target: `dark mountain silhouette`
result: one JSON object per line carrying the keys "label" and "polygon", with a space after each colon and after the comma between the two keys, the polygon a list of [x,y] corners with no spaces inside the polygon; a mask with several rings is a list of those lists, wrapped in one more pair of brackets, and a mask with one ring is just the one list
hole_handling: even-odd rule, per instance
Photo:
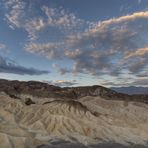
{"label": "dark mountain silhouette", "polygon": [[131,95],[120,93],[117,92],[108,88],[103,87],[98,85],[92,86],[86,86],[80,87],[82,86],[76,87],[69,87],[61,88],[57,86],[49,85],[50,84],[34,81],[29,81],[27,82],[23,81],[19,81],[13,80],[15,81],[10,81],[2,79],[0,79],[0,91],[3,92],[4,92],[9,95],[13,98],[19,99],[19,95],[17,94],[26,94],[38,97],[45,98],[51,98],[70,99],[76,99],[87,96],[99,96],[106,99],[117,100],[137,101],[140,102],[148,102],[148,95],[141,95],[137,94],[135,95]]}
{"label": "dark mountain silhouette", "polygon": [[130,86],[128,87],[113,87],[110,89],[117,91],[117,92],[131,95],[134,94],[147,94],[148,96],[148,87],[140,87]]}

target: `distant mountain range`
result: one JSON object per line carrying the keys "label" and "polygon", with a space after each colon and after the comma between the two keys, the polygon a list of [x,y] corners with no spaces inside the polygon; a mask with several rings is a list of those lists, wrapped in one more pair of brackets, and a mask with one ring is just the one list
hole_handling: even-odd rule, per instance
{"label": "distant mountain range", "polygon": [[110,89],[117,91],[117,92],[131,95],[134,94],[148,94],[148,87],[140,87],[131,86],[127,87],[113,87]]}

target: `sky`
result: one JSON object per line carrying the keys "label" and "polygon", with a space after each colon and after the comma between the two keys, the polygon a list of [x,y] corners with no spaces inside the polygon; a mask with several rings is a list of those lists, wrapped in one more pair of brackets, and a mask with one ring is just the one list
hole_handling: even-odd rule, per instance
{"label": "sky", "polygon": [[5,79],[27,81],[32,80],[46,82],[54,85],[63,86],[68,86],[101,85],[108,87],[131,86],[148,86],[148,0],[0,0],[0,78]]}

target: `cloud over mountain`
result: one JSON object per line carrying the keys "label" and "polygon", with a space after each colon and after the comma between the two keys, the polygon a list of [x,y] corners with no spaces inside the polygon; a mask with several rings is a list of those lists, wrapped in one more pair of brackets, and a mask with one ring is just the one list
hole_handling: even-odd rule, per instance
{"label": "cloud over mountain", "polygon": [[46,82],[45,80],[45,83],[48,83],[56,86],[63,87],[70,87],[75,85],[78,84],[76,80],[69,81],[63,80],[58,80],[54,81],[50,81]]}

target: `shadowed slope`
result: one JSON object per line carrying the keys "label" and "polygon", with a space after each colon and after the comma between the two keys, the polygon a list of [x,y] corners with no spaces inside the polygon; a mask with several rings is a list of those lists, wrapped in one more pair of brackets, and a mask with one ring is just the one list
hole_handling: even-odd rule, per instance
{"label": "shadowed slope", "polygon": [[82,97],[89,96],[99,96],[106,99],[113,100],[125,100],[130,101],[143,102],[147,103],[148,101],[148,95],[130,95],[119,93],[116,92],[110,89],[100,86],[92,86],[78,87],[66,88],[62,88],[45,83],[33,81],[24,82],[16,81],[10,81],[1,79],[0,82],[0,92],[4,92],[8,94],[11,98],[20,99],[25,99],[29,97],[42,98],[47,98],[64,99],[78,99]]}

